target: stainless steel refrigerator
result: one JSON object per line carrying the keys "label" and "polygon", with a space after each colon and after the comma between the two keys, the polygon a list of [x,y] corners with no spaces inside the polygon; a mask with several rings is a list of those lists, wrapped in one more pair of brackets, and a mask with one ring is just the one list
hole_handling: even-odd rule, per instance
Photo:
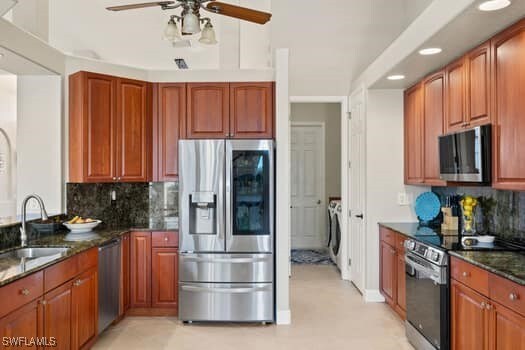
{"label": "stainless steel refrigerator", "polygon": [[272,140],[181,140],[179,144],[179,210],[180,214],[179,309],[179,318],[184,321],[274,322],[274,145]]}

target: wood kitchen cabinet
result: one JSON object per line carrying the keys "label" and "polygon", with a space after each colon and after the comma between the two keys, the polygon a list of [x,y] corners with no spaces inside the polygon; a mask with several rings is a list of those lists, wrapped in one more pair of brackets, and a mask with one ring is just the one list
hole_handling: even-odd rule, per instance
{"label": "wood kitchen cabinet", "polygon": [[451,281],[451,342],[453,350],[504,349],[525,349],[525,302],[522,298],[525,293],[525,287],[511,281],[479,268],[452,256],[451,261],[452,276]]}
{"label": "wood kitchen cabinet", "polygon": [[146,308],[151,306],[151,232],[131,232],[130,259],[130,292],[131,298],[130,303],[132,308]]}
{"label": "wood kitchen cabinet", "polygon": [[439,148],[438,137],[443,134],[444,108],[444,72],[440,71],[430,76],[423,81],[423,181],[424,185],[441,186],[447,184],[440,179],[439,156]]}
{"label": "wood kitchen cabinet", "polygon": [[386,302],[402,319],[406,319],[406,284],[405,263],[404,259],[405,255],[404,250],[404,246],[405,236],[380,225],[380,289],[381,293],[385,298]]}
{"label": "wood kitchen cabinet", "polygon": [[422,87],[420,83],[408,89],[404,93],[404,166],[405,183],[419,185],[423,183],[423,154],[422,139],[423,141],[422,130],[423,114]]}
{"label": "wood kitchen cabinet", "polygon": [[[20,308],[8,315],[0,319],[0,333],[2,337],[9,337],[13,338],[20,337],[24,337],[29,339],[33,337],[39,337],[43,336],[43,332],[42,327],[43,323],[42,319],[41,300],[35,300]],[[35,349],[35,347],[12,346],[13,348],[22,349]],[[37,347],[37,349],[41,349],[41,347]]]}
{"label": "wood kitchen cabinet", "polygon": [[174,181],[178,179],[178,146],[179,140],[185,138],[186,108],[186,84],[182,83],[177,84],[167,83],[155,84],[154,96],[156,103],[154,110],[156,110],[154,121],[154,135],[153,152],[154,162],[153,167],[154,181]]}
{"label": "wood kitchen cabinet", "polygon": [[265,139],[273,138],[273,94],[273,83],[269,82],[257,82],[255,83],[230,83],[230,137],[244,139],[248,138]]}
{"label": "wood kitchen cabinet", "polygon": [[73,349],[89,348],[96,338],[98,333],[98,268],[94,267],[84,272],[76,278],[73,283],[72,296],[72,312],[73,322],[72,337]]}
{"label": "wood kitchen cabinet", "polygon": [[79,72],[69,76],[69,174],[71,182],[146,182],[151,176],[151,89],[149,83],[88,72]]}
{"label": "wood kitchen cabinet", "polygon": [[500,189],[525,190],[525,148],[525,124],[523,120],[525,113],[525,100],[522,92],[525,85],[525,75],[520,73],[525,69],[525,21],[521,21],[492,39],[492,51],[493,63],[492,76],[493,92],[492,96],[493,106],[493,146],[493,187]]}
{"label": "wood kitchen cabinet", "polygon": [[463,57],[448,65],[445,70],[445,108],[444,121],[446,133],[459,130],[466,126],[467,118],[467,86],[468,82],[467,75],[468,71],[467,60]]}
{"label": "wood kitchen cabinet", "polygon": [[230,116],[229,93],[229,83],[187,83],[187,108],[186,123],[187,129],[186,136],[190,139],[221,139],[230,137],[230,128],[229,124]]}
{"label": "wood kitchen cabinet", "polygon": [[170,307],[177,308],[178,304],[178,252],[177,248],[152,248],[152,307]]}
{"label": "wood kitchen cabinet", "polygon": [[227,138],[250,139],[273,139],[274,104],[273,99],[274,91],[272,82],[243,82],[241,83],[187,83],[187,100],[186,137],[190,139],[220,139]]}
{"label": "wood kitchen cabinet", "polygon": [[45,303],[43,307],[44,313],[44,336],[48,338],[55,337],[57,344],[56,348],[61,349],[68,350],[73,348],[72,341],[73,325],[72,308],[73,302],[72,298],[73,290],[73,283],[67,283],[46,294],[44,297]]}

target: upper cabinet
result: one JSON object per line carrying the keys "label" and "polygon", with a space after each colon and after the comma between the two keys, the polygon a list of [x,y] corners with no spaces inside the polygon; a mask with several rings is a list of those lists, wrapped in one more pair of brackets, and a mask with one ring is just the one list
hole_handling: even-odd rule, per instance
{"label": "upper cabinet", "polygon": [[468,69],[467,80],[468,93],[467,106],[468,110],[466,123],[468,123],[468,127],[473,127],[479,125],[487,124],[491,122],[490,101],[490,71],[491,67],[490,48],[490,41],[467,53],[466,60]]}
{"label": "upper cabinet", "polygon": [[186,136],[190,139],[202,139],[227,138],[250,139],[256,138],[263,139],[271,139],[273,135],[274,104],[273,99],[273,82],[249,83],[187,83],[187,105]]}
{"label": "upper cabinet", "polygon": [[405,184],[423,184],[423,173],[422,127],[423,115],[422,100],[422,88],[420,83],[406,90],[404,96],[404,126],[405,133],[404,144]]}
{"label": "upper cabinet", "polygon": [[70,76],[69,115],[69,178],[71,182],[106,182],[127,181],[148,182],[150,169],[151,137],[150,89],[148,83],[87,72],[80,72]]}
{"label": "upper cabinet", "polygon": [[445,92],[446,96],[445,117],[445,124],[446,132],[450,132],[464,128],[466,126],[467,114],[467,63],[465,59],[461,58],[446,67],[445,71],[446,85]]}
{"label": "upper cabinet", "polygon": [[190,139],[196,138],[201,139],[217,139],[230,137],[229,124],[229,83],[189,83],[187,86],[187,137]]}
{"label": "upper cabinet", "polygon": [[153,175],[154,181],[175,181],[178,177],[178,142],[185,137],[186,95],[186,84],[182,83],[161,83],[156,85],[154,91],[156,103],[154,107],[156,118],[154,118],[154,133],[153,154],[154,158],[153,171]]}
{"label": "upper cabinet", "polygon": [[521,21],[492,39],[493,66],[492,75],[493,92],[492,97],[493,104],[492,109],[494,126],[493,131],[493,187],[504,189],[525,190],[525,148],[525,118],[525,99],[523,95],[525,83],[525,21]]}
{"label": "upper cabinet", "polygon": [[273,138],[273,83],[269,82],[261,83],[230,83],[230,137],[243,139],[246,138]]}
{"label": "upper cabinet", "polygon": [[444,181],[440,179],[439,158],[439,150],[438,137],[443,133],[444,109],[444,72],[441,71],[426,78],[423,83],[423,183],[428,185],[439,186],[445,185]]}

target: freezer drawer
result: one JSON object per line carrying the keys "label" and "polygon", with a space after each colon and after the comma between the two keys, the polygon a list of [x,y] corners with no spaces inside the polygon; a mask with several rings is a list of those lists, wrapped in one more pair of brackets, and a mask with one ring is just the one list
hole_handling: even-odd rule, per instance
{"label": "freezer drawer", "polygon": [[207,282],[230,283],[269,283],[273,281],[273,254],[180,254],[180,282]]}
{"label": "freezer drawer", "polygon": [[184,321],[214,321],[237,322],[273,322],[274,317],[273,306],[273,283],[240,284],[206,283],[181,283],[179,294],[180,297],[179,318]]}

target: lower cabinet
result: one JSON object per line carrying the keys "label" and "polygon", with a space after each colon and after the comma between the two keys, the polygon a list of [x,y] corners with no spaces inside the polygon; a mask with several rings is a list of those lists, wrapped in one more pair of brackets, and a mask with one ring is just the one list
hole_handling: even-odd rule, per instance
{"label": "lower cabinet", "polygon": [[[519,296],[525,295],[525,288],[507,280],[502,283],[501,278],[497,277],[487,271],[483,270],[484,276],[466,273],[467,278],[460,282],[452,276],[451,283],[451,346],[453,350],[504,350],[508,349],[519,350],[525,350],[525,315],[523,311],[523,302]],[[451,269],[457,269],[460,265],[462,270],[468,269],[468,263],[451,258]],[[506,288],[503,303],[515,303],[514,307],[503,306],[500,302],[500,291]],[[488,280],[488,292],[479,287],[480,283]]]}
{"label": "lower cabinet", "polygon": [[402,319],[406,319],[406,273],[405,275],[404,246],[405,236],[380,225],[380,288],[381,294],[385,297],[386,303],[394,309]]}
{"label": "lower cabinet", "polygon": [[122,317],[125,313],[130,307],[130,242],[130,233],[126,233],[122,238],[121,245],[121,281],[120,298],[119,317]]}
{"label": "lower cabinet", "polygon": [[[14,340],[19,337],[23,337],[29,339],[33,337],[40,337],[43,335],[42,326],[43,324],[42,319],[41,300],[35,300],[20,308],[8,315],[0,319],[0,333],[2,337],[8,337]],[[23,349],[35,349],[35,347],[23,346],[18,346],[13,344],[12,348]],[[41,349],[41,347],[37,347],[37,349]]]}
{"label": "lower cabinet", "polygon": [[43,309],[44,311],[44,336],[48,339],[52,337],[56,338],[56,349],[62,349],[67,350],[73,348],[72,343],[72,331],[73,327],[72,308],[72,297],[73,283],[67,283],[44,295]]}
{"label": "lower cabinet", "polygon": [[131,303],[129,312],[133,315],[176,315],[178,306],[178,241],[176,232],[131,232],[130,257],[130,287]]}
{"label": "lower cabinet", "polygon": [[98,331],[98,267],[87,270],[83,273],[73,282],[72,295],[72,318],[73,316],[72,336],[73,348],[78,349],[89,348],[96,338]]}

